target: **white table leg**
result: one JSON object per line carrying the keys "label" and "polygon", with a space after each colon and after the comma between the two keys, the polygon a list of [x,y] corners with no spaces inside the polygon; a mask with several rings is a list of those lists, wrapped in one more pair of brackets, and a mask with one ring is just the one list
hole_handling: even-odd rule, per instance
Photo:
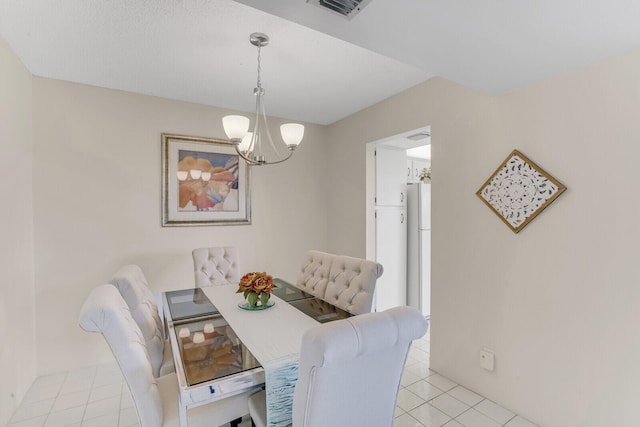
{"label": "white table leg", "polygon": [[179,426],[182,427],[186,427],[188,426],[187,417],[187,409],[184,405],[180,404],[179,407]]}

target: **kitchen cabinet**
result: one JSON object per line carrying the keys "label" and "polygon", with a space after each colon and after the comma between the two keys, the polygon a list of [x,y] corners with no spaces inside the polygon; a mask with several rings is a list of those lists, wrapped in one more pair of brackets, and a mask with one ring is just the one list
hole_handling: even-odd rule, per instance
{"label": "kitchen cabinet", "polygon": [[428,160],[411,158],[406,158],[406,168],[407,182],[410,183],[420,182],[420,175],[423,169],[426,169],[430,167],[430,163]]}
{"label": "kitchen cabinet", "polygon": [[403,306],[407,304],[407,224],[406,207],[377,207],[375,212],[376,234],[376,260],[383,265],[383,275],[377,279],[375,295],[375,311],[381,311],[398,306]]}
{"label": "kitchen cabinet", "polygon": [[406,178],[405,174],[406,154],[405,150],[388,147],[377,147],[375,153],[375,168],[376,172],[375,193],[375,202],[376,206],[406,206]]}

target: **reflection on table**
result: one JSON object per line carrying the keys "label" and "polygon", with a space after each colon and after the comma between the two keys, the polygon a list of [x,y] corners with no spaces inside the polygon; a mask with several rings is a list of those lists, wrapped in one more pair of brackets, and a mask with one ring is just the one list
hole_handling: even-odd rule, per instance
{"label": "reflection on table", "polygon": [[187,383],[191,386],[215,379],[234,374],[260,366],[254,357],[243,345],[235,333],[223,318],[219,316],[196,321],[174,324],[177,331],[178,345],[182,360]]}
{"label": "reflection on table", "polygon": [[348,318],[353,315],[322,300],[316,297],[289,302],[289,304],[301,311],[308,316],[321,323]]}
{"label": "reflection on table", "polygon": [[199,317],[218,313],[217,309],[205,295],[201,288],[188,289],[166,292],[165,296],[167,303],[171,320],[176,321],[186,319]]}
{"label": "reflection on table", "polygon": [[271,292],[274,296],[275,295],[284,301],[288,302],[306,299],[314,298],[314,296],[310,294],[279,278],[273,278],[274,287]]}

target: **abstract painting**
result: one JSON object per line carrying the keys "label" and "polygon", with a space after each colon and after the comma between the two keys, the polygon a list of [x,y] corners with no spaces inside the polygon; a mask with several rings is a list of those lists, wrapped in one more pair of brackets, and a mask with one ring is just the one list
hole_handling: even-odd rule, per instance
{"label": "abstract painting", "polygon": [[250,169],[244,161],[238,156],[232,143],[222,140],[166,134],[162,134],[162,163],[163,177],[162,226],[218,225],[229,225],[250,224],[250,187],[249,177]]}

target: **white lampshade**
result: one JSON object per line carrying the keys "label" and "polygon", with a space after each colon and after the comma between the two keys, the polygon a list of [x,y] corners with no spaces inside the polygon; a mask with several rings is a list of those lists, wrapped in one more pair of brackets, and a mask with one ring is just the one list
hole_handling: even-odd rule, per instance
{"label": "white lampshade", "polygon": [[201,170],[197,169],[191,169],[190,171],[190,175],[192,179],[200,179],[202,172]]}
{"label": "white lampshade", "polygon": [[211,173],[209,172],[202,172],[201,175],[201,179],[204,181],[209,181],[211,178]]}
{"label": "white lampshade", "polygon": [[238,148],[241,152],[245,153],[249,150],[252,137],[253,137],[253,132],[247,132],[246,134],[238,146]]}
{"label": "white lampshade", "polygon": [[286,145],[290,148],[296,148],[301,142],[304,135],[304,125],[299,124],[295,123],[282,124],[280,128],[282,137]]}
{"label": "white lampshade", "polygon": [[229,115],[222,118],[223,123],[223,127],[226,134],[229,139],[234,143],[238,144],[246,134],[249,128],[250,121],[247,117],[236,115]]}
{"label": "white lampshade", "polygon": [[177,177],[179,181],[185,181],[188,177],[188,172],[186,171],[177,171]]}
{"label": "white lampshade", "polygon": [[198,344],[204,342],[204,334],[201,332],[195,332],[192,341],[194,342],[192,343]]}

